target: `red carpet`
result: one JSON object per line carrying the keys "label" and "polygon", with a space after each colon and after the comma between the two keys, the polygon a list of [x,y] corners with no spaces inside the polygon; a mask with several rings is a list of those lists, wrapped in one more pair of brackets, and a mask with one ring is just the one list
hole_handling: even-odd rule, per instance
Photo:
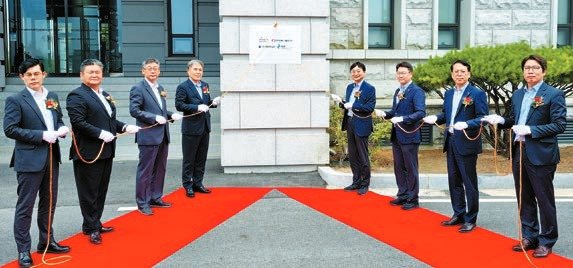
{"label": "red carpet", "polygon": [[[464,234],[459,233],[456,227],[442,227],[439,222],[448,219],[444,216],[422,208],[411,211],[404,211],[398,207],[394,207],[389,204],[390,197],[369,193],[364,196],[359,196],[354,192],[347,192],[340,190],[288,188],[281,188],[280,191],[292,198],[364,233],[372,237],[392,246],[433,267],[531,267],[523,253],[514,252],[510,249],[517,241],[479,227],[470,233]],[[573,261],[552,253],[549,257],[542,259],[531,258],[536,267],[573,267]],[[507,223],[513,224],[513,221]]]}
{"label": "red carpet", "polygon": [[[89,243],[87,236],[80,233],[61,242],[72,247],[70,254],[72,260],[60,265],[43,267],[151,267],[166,258],[204,234],[258,200],[271,190],[270,188],[213,188],[213,193],[208,195],[198,194],[192,199],[186,198],[182,189],[168,195],[165,200],[173,203],[173,208],[163,209],[158,208],[153,210],[155,215],[151,216],[143,216],[137,210],[109,221],[104,225],[116,227],[114,231],[102,235],[102,245],[93,245]],[[40,254],[32,253],[35,266],[42,263]],[[6,267],[17,267],[17,261],[11,263]],[[54,257],[59,255],[47,254],[46,258]]]}

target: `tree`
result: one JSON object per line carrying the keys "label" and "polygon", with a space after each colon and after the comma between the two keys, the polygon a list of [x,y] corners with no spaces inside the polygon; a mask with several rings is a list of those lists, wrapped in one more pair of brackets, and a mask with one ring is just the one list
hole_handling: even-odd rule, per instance
{"label": "tree", "polygon": [[[427,62],[420,64],[415,67],[413,80],[428,93],[438,94],[443,100],[443,92],[453,84],[450,74],[450,64],[458,59],[463,59],[469,62],[472,68],[470,82],[487,94],[489,101],[493,109],[489,112],[507,116],[511,110],[511,95],[523,85],[523,72],[521,68],[521,60],[531,54],[539,54],[548,60],[547,72],[544,81],[557,88],[564,90],[566,96],[573,95],[573,51],[572,47],[552,48],[532,48],[526,43],[517,43],[493,46],[470,47],[459,51],[451,51],[442,56],[430,58]],[[505,134],[502,139],[498,139],[497,147],[501,153],[508,155],[509,135]],[[483,133],[484,137],[490,145],[495,146],[494,139],[493,126],[488,126]],[[502,137],[501,131],[497,130],[498,137]]]}

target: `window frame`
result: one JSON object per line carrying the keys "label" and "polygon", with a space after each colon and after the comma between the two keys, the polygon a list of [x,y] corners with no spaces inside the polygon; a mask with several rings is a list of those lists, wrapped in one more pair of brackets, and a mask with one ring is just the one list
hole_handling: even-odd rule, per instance
{"label": "window frame", "polygon": [[[390,1],[390,8],[389,6],[390,14],[390,22],[388,23],[372,23],[368,22],[368,27],[367,31],[369,32],[371,28],[379,28],[383,30],[387,28],[389,32],[388,41],[389,46],[376,46],[370,45],[371,36],[368,33],[368,40],[366,40],[368,47],[368,49],[393,49],[394,47],[394,24],[395,12],[394,8],[395,2],[396,1]],[[367,12],[371,12],[370,8]],[[373,0],[368,0],[371,1]]]}
{"label": "window frame", "polygon": [[[573,0],[559,0],[562,1],[569,1],[569,5],[567,23],[558,23],[557,26],[557,31],[556,46],[557,47],[573,46]],[[557,43],[558,42],[558,38],[559,30],[561,30],[564,29],[569,33],[568,39],[569,37],[568,43],[564,44],[561,44]]]}
{"label": "window frame", "polygon": [[[197,6],[196,0],[192,0],[193,25],[192,34],[173,34],[173,19],[172,8],[173,0],[168,0],[168,6],[167,10],[168,22],[167,41],[168,47],[168,57],[195,57],[197,49],[197,39],[195,34],[197,30]],[[179,53],[174,53],[174,46],[173,48],[175,38],[191,38],[193,43],[193,53],[185,53],[187,54]]]}
{"label": "window frame", "polygon": [[[440,49],[459,49],[460,45],[460,19],[461,5],[459,1],[453,1],[456,5],[455,10],[455,22],[453,23],[440,23],[438,19],[438,33],[437,48]],[[454,45],[452,46],[446,45],[442,45],[440,44],[439,33],[443,30],[454,31]],[[439,8],[439,2],[438,5],[438,12],[440,11]]]}

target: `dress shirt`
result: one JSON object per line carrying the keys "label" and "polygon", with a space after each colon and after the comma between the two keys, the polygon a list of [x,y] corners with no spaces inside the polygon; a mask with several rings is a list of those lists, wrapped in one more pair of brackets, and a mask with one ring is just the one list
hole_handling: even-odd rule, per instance
{"label": "dress shirt", "polygon": [[112,110],[110,105],[108,101],[103,94],[104,89],[100,88],[98,90],[91,88],[98,97],[103,104],[106,109],[107,112],[110,117],[112,116]]}
{"label": "dress shirt", "polygon": [[454,131],[452,127],[457,122],[454,122],[461,99],[466,88],[469,83],[464,84],[461,88],[454,88],[454,92],[452,100],[452,111],[450,117],[450,126],[448,126],[448,131],[451,133],[455,132]]}
{"label": "dress shirt", "polygon": [[201,85],[201,82],[196,83],[192,80],[190,78],[190,81],[194,84],[196,89],[198,93],[202,100],[203,96]]}
{"label": "dress shirt", "polygon": [[[525,91],[521,106],[519,118],[517,124],[518,125],[525,125],[529,112],[530,111],[532,102],[538,91],[538,90],[543,82],[543,80],[531,88],[525,88]],[[524,137],[522,136],[516,135],[514,142],[515,141],[525,141]]]}
{"label": "dress shirt", "polygon": [[46,103],[47,99],[48,91],[46,88],[42,87],[42,92],[36,91],[33,90],[27,87],[26,88],[33,97],[41,112],[48,131],[54,131],[54,124],[52,112],[49,111],[46,107]]}
{"label": "dress shirt", "polygon": [[396,97],[396,103],[397,105],[400,101],[400,98],[399,97],[401,93],[403,95],[405,91],[410,85],[413,82],[411,81],[406,84],[399,87],[399,91]]}
{"label": "dress shirt", "polygon": [[[359,91],[361,85],[363,81],[363,80],[358,83],[356,83],[355,82],[354,87],[350,95],[348,102],[352,104],[352,106],[355,101],[356,100],[354,94],[355,96],[355,92]],[[351,117],[353,116],[353,114],[352,109],[348,109],[348,111],[347,115]]]}
{"label": "dress shirt", "polygon": [[163,109],[162,104],[161,98],[158,87],[159,87],[159,84],[157,83],[151,83],[149,80],[145,79],[147,83],[148,83],[152,90],[152,91],[154,94],[161,109]]}

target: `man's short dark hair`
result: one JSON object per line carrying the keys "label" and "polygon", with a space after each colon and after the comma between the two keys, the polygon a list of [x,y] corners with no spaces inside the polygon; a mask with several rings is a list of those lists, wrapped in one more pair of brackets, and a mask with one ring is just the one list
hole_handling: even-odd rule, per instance
{"label": "man's short dark hair", "polygon": [[44,66],[42,62],[38,59],[32,58],[28,58],[30,59],[27,59],[20,64],[18,70],[21,75],[25,74],[27,71],[29,69],[35,66],[40,66],[41,71],[44,72]]}
{"label": "man's short dark hair", "polygon": [[95,65],[99,66],[103,71],[104,68],[103,63],[100,61],[96,59],[87,59],[83,61],[80,66],[80,72],[82,72],[84,71],[86,66]]}
{"label": "man's short dark hair", "polygon": [[356,61],[358,62],[353,63],[350,67],[350,71],[356,67],[358,67],[364,71],[365,72],[366,72],[366,68],[364,64],[363,63]]}
{"label": "man's short dark hair", "polygon": [[522,60],[521,65],[522,71],[524,67],[526,62],[529,60],[533,60],[537,62],[541,66],[543,71],[545,72],[547,68],[547,63],[546,59],[539,55],[535,55],[533,54],[526,57]]}
{"label": "man's short dark hair", "polygon": [[471,72],[471,66],[467,61],[459,59],[459,60],[454,61],[451,65],[450,67],[450,71],[453,71],[453,66],[456,64],[461,64],[466,67],[467,67],[468,72]]}
{"label": "man's short dark hair", "polygon": [[396,65],[396,70],[397,72],[399,68],[404,67],[402,68],[407,68],[411,74],[412,71],[413,73],[413,66],[408,62],[404,62],[406,61],[402,62],[401,62]]}

